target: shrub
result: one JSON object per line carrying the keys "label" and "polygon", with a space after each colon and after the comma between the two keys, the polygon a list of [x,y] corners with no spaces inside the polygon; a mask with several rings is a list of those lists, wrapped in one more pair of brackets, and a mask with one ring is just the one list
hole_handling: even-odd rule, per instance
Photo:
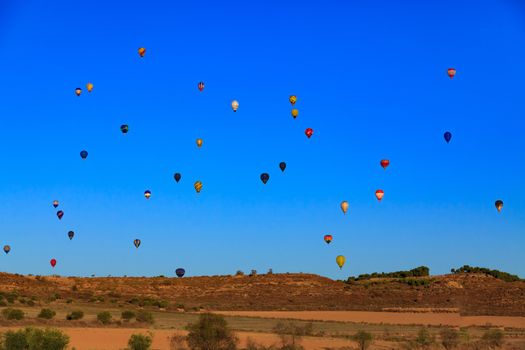
{"label": "shrub", "polygon": [[97,314],[97,320],[103,324],[109,324],[111,321],[112,317],[111,313],[107,311],[104,311]]}
{"label": "shrub", "polygon": [[240,270],[238,270],[235,275],[238,276],[244,276],[244,272]]}
{"label": "shrub", "polygon": [[56,313],[56,312],[50,309],[46,308],[45,308],[41,310],[37,317],[40,318],[47,319],[51,319],[55,317]]}
{"label": "shrub", "polygon": [[249,276],[256,276],[257,275],[257,271],[255,270],[251,270],[251,272]]}
{"label": "shrub", "polygon": [[128,342],[128,345],[130,350],[146,350],[150,349],[152,343],[152,339],[151,335],[135,334],[133,334],[130,338]]}
{"label": "shrub", "polygon": [[84,316],[84,315],[83,311],[79,310],[75,310],[77,311],[73,311],[69,314],[66,317],[67,320],[79,320],[83,318]]}
{"label": "shrub", "polygon": [[2,315],[8,320],[22,320],[24,317],[25,316],[23,311],[19,309],[9,308],[5,308],[7,309],[2,310]]}
{"label": "shrub", "polygon": [[504,333],[501,330],[497,329],[492,329],[485,332],[482,337],[482,342],[486,344],[488,347],[493,348],[498,348],[502,346],[503,344]]}
{"label": "shrub", "polygon": [[238,339],[233,332],[228,326],[226,321],[223,316],[208,313],[204,313],[199,316],[198,322],[194,324],[190,324],[186,327],[189,332],[186,339],[188,344],[191,349],[200,350],[235,350]]}
{"label": "shrub", "polygon": [[372,341],[372,334],[369,333],[364,331],[358,331],[353,337],[354,340],[358,343],[359,347],[359,349],[364,350],[365,350],[371,345]]}
{"label": "shrub", "polygon": [[132,311],[126,310],[121,313],[121,318],[128,321],[132,319],[136,316],[134,312]]}
{"label": "shrub", "polygon": [[270,268],[267,273],[267,274],[272,275],[273,273],[273,272],[272,268]]}
{"label": "shrub", "polygon": [[430,333],[427,328],[421,328],[417,335],[416,342],[421,348],[425,349],[429,348],[435,343],[435,339],[434,338]]}
{"label": "shrub", "polygon": [[15,302],[16,298],[15,296],[11,295],[6,295],[6,297],[5,297],[8,303],[13,304]]}
{"label": "shrub", "polygon": [[440,334],[441,338],[441,343],[446,350],[450,350],[453,349],[459,345],[460,337],[460,336],[459,332],[453,329],[449,328],[444,328],[446,329],[441,330]]}
{"label": "shrub", "polygon": [[142,310],[136,313],[136,320],[139,322],[143,322],[145,323],[152,324],[154,323],[154,319],[152,314],[149,312],[147,312]]}
{"label": "shrub", "polygon": [[0,348],[10,350],[38,349],[55,350],[65,350],[69,342],[69,337],[60,331],[55,329],[37,329],[29,327],[16,331],[5,331]]}

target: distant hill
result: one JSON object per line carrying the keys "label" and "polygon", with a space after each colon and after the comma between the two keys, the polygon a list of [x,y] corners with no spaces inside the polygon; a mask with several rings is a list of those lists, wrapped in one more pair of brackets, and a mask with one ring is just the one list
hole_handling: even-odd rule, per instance
{"label": "distant hill", "polygon": [[39,307],[49,302],[62,303],[66,301],[116,305],[133,304],[171,309],[184,308],[188,310],[203,308],[213,310],[354,310],[375,311],[413,308],[456,309],[464,315],[502,315],[525,316],[525,281],[505,282],[484,273],[462,273],[440,276],[366,279],[347,283],[311,274],[271,274],[247,276],[209,276],[181,278],[151,277],[113,277],[99,278],[26,276],[0,273],[0,304],[4,306],[31,303]]}
{"label": "distant hill", "polygon": [[464,266],[457,269],[451,269],[452,274],[467,273],[481,273],[492,276],[507,282],[524,281],[521,279],[517,275],[513,275],[508,273],[497,270],[493,270],[486,268],[476,267],[472,267],[468,265],[464,265]]}

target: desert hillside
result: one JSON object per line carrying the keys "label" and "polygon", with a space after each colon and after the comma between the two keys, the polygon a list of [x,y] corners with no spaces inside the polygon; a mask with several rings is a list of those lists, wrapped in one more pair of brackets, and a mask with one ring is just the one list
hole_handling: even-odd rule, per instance
{"label": "desert hillside", "polygon": [[349,284],[316,275],[306,274],[278,274],[247,276],[215,276],[180,278],[155,277],[151,278],[131,277],[108,277],[100,278],[41,276],[26,276],[0,273],[0,292],[4,295],[16,295],[18,299],[31,299],[37,303],[44,303],[58,299],[97,303],[152,305],[167,309],[250,310],[288,310],[349,310],[378,311],[395,309],[422,308],[455,309],[463,315],[482,315],[525,316],[525,281],[507,282],[482,274],[460,274],[404,279],[373,279]]}

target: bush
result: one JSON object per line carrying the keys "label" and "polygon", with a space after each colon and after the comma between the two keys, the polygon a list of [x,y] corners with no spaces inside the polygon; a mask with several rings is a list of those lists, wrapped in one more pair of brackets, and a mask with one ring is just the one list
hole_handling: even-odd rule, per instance
{"label": "bush", "polygon": [[444,328],[446,329],[441,330],[440,334],[441,338],[441,343],[446,350],[450,350],[453,349],[459,345],[460,340],[460,336],[459,332],[453,329],[449,328]]}
{"label": "bush", "polygon": [[65,350],[69,342],[69,337],[60,331],[55,329],[37,329],[29,327],[16,331],[8,331],[4,333],[1,345],[1,349],[14,350],[35,349],[58,350]]}
{"label": "bush", "polygon": [[79,310],[75,310],[77,311],[72,311],[71,313],[66,316],[66,320],[79,320],[83,318],[84,316],[84,315],[83,311]]}
{"label": "bush", "polygon": [[132,350],[146,350],[150,349],[152,342],[152,336],[150,335],[137,334],[133,334],[130,338],[128,342],[129,349]]}
{"label": "bush", "polygon": [[244,276],[244,272],[240,270],[238,270],[235,275],[238,276]]}
{"label": "bush", "polygon": [[482,342],[491,348],[498,348],[502,346],[503,344],[504,333],[501,330],[497,329],[492,329],[487,331],[486,331],[482,337]]}
{"label": "bush", "polygon": [[140,310],[142,311],[137,312],[136,316],[136,320],[139,322],[143,322],[145,323],[152,324],[154,323],[154,319],[152,314],[149,312],[144,311]]}
{"label": "bush", "polygon": [[133,311],[126,310],[121,313],[121,318],[128,321],[136,317],[135,313]]}
{"label": "bush", "polygon": [[353,337],[354,340],[358,343],[359,347],[359,349],[364,350],[365,350],[371,345],[372,341],[372,334],[369,333],[364,331],[358,331]]}
{"label": "bush", "polygon": [[23,319],[25,315],[23,311],[19,309],[7,308],[3,310],[2,311],[2,315],[8,320],[21,320]]}
{"label": "bush", "polygon": [[56,312],[50,309],[46,308],[45,308],[41,310],[37,317],[40,318],[47,319],[51,319],[55,317],[56,313]]}
{"label": "bush", "polygon": [[112,318],[112,317],[111,313],[107,311],[104,311],[97,314],[97,320],[103,324],[105,325],[110,323]]}
{"label": "bush", "polygon": [[435,342],[434,338],[430,333],[427,328],[421,328],[417,335],[416,342],[421,348],[426,349],[430,348]]}
{"label": "bush", "polygon": [[189,332],[186,339],[190,348],[196,350],[235,350],[238,339],[233,332],[228,326],[226,321],[223,316],[208,313],[204,313],[199,316],[198,322],[194,324],[190,324],[186,327]]}

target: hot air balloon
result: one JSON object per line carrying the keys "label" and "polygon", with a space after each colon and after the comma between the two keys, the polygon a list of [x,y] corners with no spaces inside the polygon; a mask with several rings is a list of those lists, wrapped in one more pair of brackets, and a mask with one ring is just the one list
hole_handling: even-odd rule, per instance
{"label": "hot air balloon", "polygon": [[294,119],[297,118],[297,117],[299,113],[297,109],[292,109],[291,114]]}
{"label": "hot air balloon", "polygon": [[50,260],[50,263],[53,268],[55,267],[57,262],[56,259],[55,260],[54,258]]}
{"label": "hot air balloon", "polygon": [[203,141],[201,138],[198,138],[196,141],[196,143],[199,148],[202,147]]}
{"label": "hot air balloon", "polygon": [[148,199],[151,197],[151,192],[150,190],[146,190],[144,193],[145,198]]}
{"label": "hot air balloon", "polygon": [[7,254],[9,253],[11,249],[9,245],[5,245],[3,249],[6,254]]}
{"label": "hot air balloon", "polygon": [[279,165],[279,167],[283,173],[285,171],[286,167],[287,166],[285,162],[280,162]]}
{"label": "hot air balloon", "polygon": [[75,90],[75,94],[78,96],[80,96],[82,92],[82,89],[80,88],[76,88]]}
{"label": "hot air balloon", "polygon": [[175,272],[178,277],[181,278],[184,276],[185,272],[186,271],[182,268],[177,268]]}
{"label": "hot air balloon", "polygon": [[86,85],[87,90],[89,93],[93,90],[93,86],[94,87],[92,83],[88,82]]}
{"label": "hot air balloon", "polygon": [[59,210],[56,215],[57,215],[58,219],[61,220],[64,214],[65,213],[61,210]]}
{"label": "hot air balloon", "polygon": [[296,103],[297,99],[298,98],[294,95],[293,95],[289,97],[289,100],[292,106]]}
{"label": "hot air balloon", "polygon": [[58,200],[54,200],[53,203],[53,207],[56,208],[58,207],[59,203],[59,201]]}
{"label": "hot air balloon", "polygon": [[80,153],[80,155],[82,159],[86,159],[88,155],[88,152],[84,150],[83,149]]}
{"label": "hot air balloon", "polygon": [[341,255],[340,255],[336,257],[336,262],[338,266],[339,266],[341,270],[342,268],[345,263],[345,257]]}
{"label": "hot air balloon", "polygon": [[198,89],[202,92],[204,88],[205,84],[204,86],[204,81],[203,83],[202,81],[198,83]]}
{"label": "hot air balloon", "polygon": [[267,173],[262,173],[260,176],[260,178],[264,185],[265,184],[266,184],[269,179],[269,174]]}
{"label": "hot air balloon", "polygon": [[69,231],[68,234],[69,239],[72,240],[74,236],[74,231]]}
{"label": "hot air balloon", "polygon": [[236,112],[239,106],[239,104],[237,100],[233,100],[231,104],[231,106],[234,112]]}
{"label": "hot air balloon", "polygon": [[305,131],[305,135],[309,138],[313,135],[313,129],[311,128],[307,128]]}
{"label": "hot air balloon", "polygon": [[444,138],[447,143],[449,143],[452,137],[452,134],[448,131],[444,133]]}
{"label": "hot air balloon", "polygon": [[495,203],[496,209],[497,207],[498,212],[501,212],[503,205],[503,201],[501,200],[497,200]]}
{"label": "hot air balloon", "polygon": [[144,57],[146,50],[146,49],[142,47],[138,49],[138,54],[141,56],[139,57]]}
{"label": "hot air balloon", "polygon": [[377,199],[379,200],[377,201],[381,201],[384,195],[384,191],[380,189],[376,190],[375,194]]}
{"label": "hot air balloon", "polygon": [[177,183],[179,182],[181,178],[181,174],[179,173],[175,173],[174,176],[174,178]]}
{"label": "hot air balloon", "polygon": [[201,181],[197,181],[194,183],[194,187],[197,193],[200,193],[201,190],[203,185]]}
{"label": "hot air balloon", "polygon": [[332,235],[325,235],[324,237],[324,241],[328,244],[330,244],[332,240]]}
{"label": "hot air balloon", "polygon": [[340,205],[341,208],[344,214],[346,214],[349,207],[349,203],[346,201],[342,201]]}
{"label": "hot air balloon", "polygon": [[124,124],[120,126],[120,129],[123,134],[124,134],[128,133],[129,129],[129,126],[126,124]]}
{"label": "hot air balloon", "polygon": [[387,167],[389,166],[390,162],[388,159],[384,159],[380,161],[380,165],[386,170]]}
{"label": "hot air balloon", "polygon": [[448,75],[451,79],[455,76],[456,73],[456,69],[454,68],[449,68],[447,71]]}
{"label": "hot air balloon", "polygon": [[135,239],[133,242],[136,248],[138,248],[140,246],[141,242],[141,240],[139,239]]}

